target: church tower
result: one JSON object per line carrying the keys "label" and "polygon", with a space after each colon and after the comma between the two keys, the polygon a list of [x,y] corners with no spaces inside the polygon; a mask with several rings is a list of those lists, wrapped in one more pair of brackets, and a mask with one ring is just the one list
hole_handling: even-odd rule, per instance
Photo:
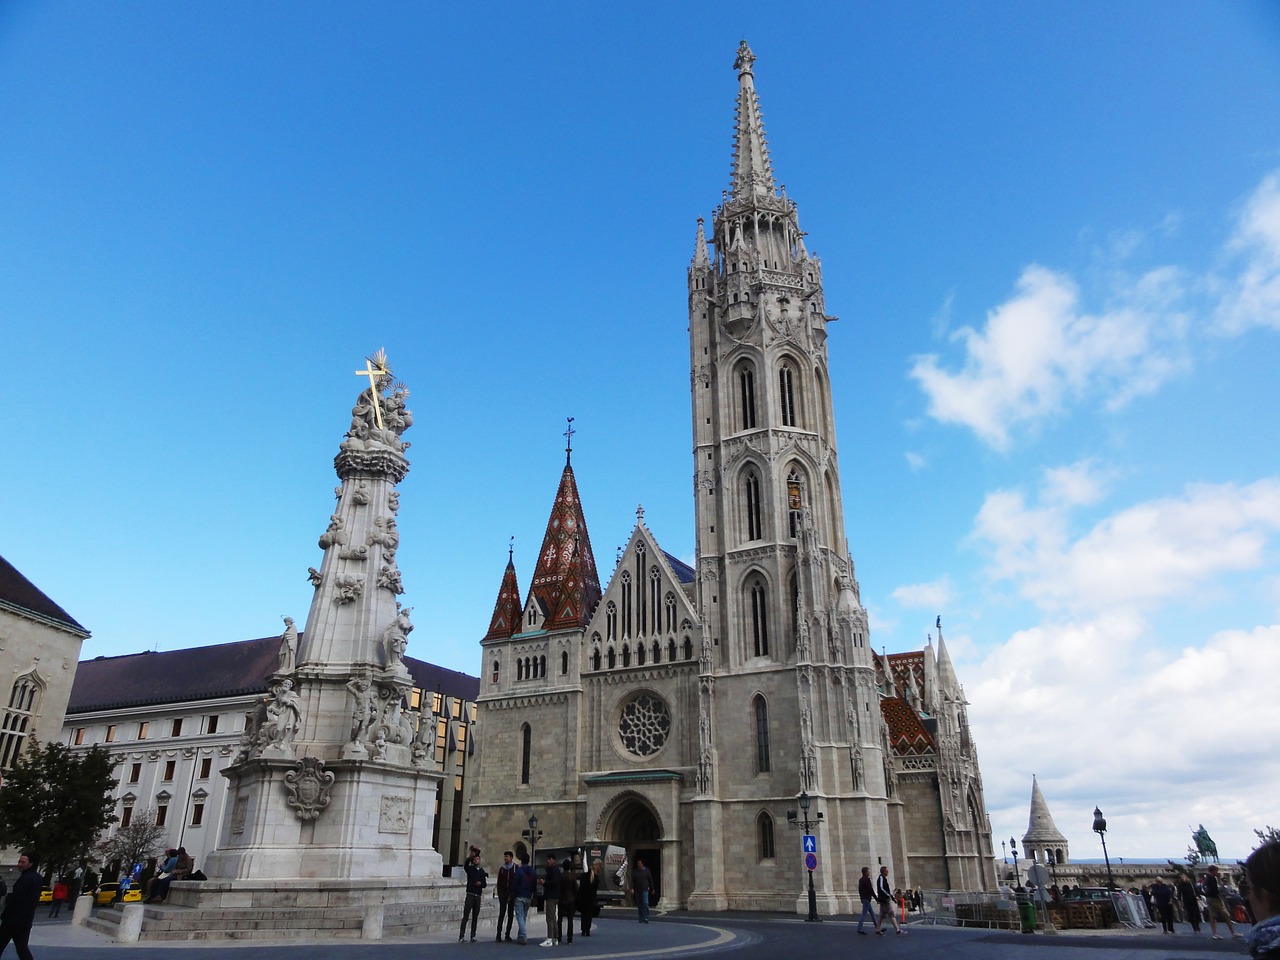
{"label": "church tower", "polygon": [[[860,866],[887,863],[900,884],[909,885],[894,857],[886,801],[890,783],[874,661],[845,533],[828,368],[828,323],[820,261],[807,250],[795,203],[775,181],[754,78],[754,55],[744,40],[734,63],[739,78],[731,185],[713,216],[709,238],[700,219],[688,279],[697,542],[696,606],[703,625],[700,721],[703,730],[694,828],[699,848],[691,908],[734,907],[733,891],[744,888],[720,869],[733,862],[726,845],[773,836],[769,807],[792,805],[804,790],[824,820],[817,832],[821,870],[815,875],[821,912],[853,910]],[[798,880],[778,876],[777,895],[799,889]],[[756,803],[721,803],[728,794]]]}

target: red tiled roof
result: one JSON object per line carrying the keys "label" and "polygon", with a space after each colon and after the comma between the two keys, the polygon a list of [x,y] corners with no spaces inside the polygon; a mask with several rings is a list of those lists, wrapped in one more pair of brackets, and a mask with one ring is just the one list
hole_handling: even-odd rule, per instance
{"label": "red tiled roof", "polygon": [[530,589],[530,599],[537,599],[546,617],[545,628],[552,629],[586,625],[601,597],[598,575],[573,471],[570,465],[566,464],[552,509]]}
{"label": "red tiled roof", "polygon": [[489,628],[483,640],[510,638],[519,628],[522,610],[519,587],[513,562],[509,560],[502,581]]}
{"label": "red tiled roof", "polygon": [[887,726],[891,745],[899,755],[918,755],[932,752],[934,748],[934,741],[917,713],[905,700],[895,697],[881,698],[882,715]]}

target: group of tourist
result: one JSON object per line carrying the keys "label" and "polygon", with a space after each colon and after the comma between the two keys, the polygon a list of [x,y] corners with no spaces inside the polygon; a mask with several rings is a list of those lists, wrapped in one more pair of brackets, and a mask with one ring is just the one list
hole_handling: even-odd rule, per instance
{"label": "group of tourist", "polygon": [[[539,945],[546,947],[573,943],[575,913],[580,919],[581,936],[590,936],[592,924],[599,912],[599,889],[602,863],[597,861],[579,877],[577,866],[570,857],[561,867],[555,854],[548,854],[542,883],[544,912],[547,925],[547,938]],[[495,941],[512,942],[512,922],[517,927],[515,944],[528,944],[527,924],[529,909],[538,891],[539,881],[527,854],[522,853],[517,865],[513,851],[505,851],[495,882],[495,894],[499,907]],[[459,930],[459,943],[468,942],[467,926],[470,922],[469,942],[476,943],[478,920],[484,892],[488,888],[489,873],[483,868],[480,848],[471,846],[465,866],[466,886],[463,915]],[[647,888],[641,920],[647,922]]]}
{"label": "group of tourist", "polygon": [[[863,866],[861,872],[858,887],[862,909],[857,926],[857,933],[865,935],[864,922],[869,919],[873,921],[875,934],[883,936],[885,932],[884,928],[886,919],[890,922],[898,935],[906,934],[906,929],[899,921],[895,908],[900,903],[905,903],[900,891],[896,897],[890,881],[888,866],[881,866],[874,884],[870,876],[870,867]],[[873,907],[873,903],[878,904],[878,915]]]}

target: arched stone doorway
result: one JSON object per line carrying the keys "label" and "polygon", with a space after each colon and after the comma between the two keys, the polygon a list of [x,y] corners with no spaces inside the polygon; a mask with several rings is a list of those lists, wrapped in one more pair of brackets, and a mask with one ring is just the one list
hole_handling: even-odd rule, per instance
{"label": "arched stone doorway", "polygon": [[[599,837],[607,842],[623,846],[626,851],[629,874],[634,870],[638,861],[643,861],[653,877],[653,888],[650,895],[650,905],[655,905],[661,900],[663,883],[663,828],[658,814],[648,799],[636,793],[624,792],[613,798],[606,806],[601,816]],[[631,878],[628,874],[624,882],[630,898]]]}

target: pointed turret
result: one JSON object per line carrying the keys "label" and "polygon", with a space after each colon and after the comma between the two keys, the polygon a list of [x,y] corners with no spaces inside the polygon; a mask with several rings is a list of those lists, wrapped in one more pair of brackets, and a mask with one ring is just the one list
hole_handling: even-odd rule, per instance
{"label": "pointed turret", "polygon": [[693,269],[710,269],[710,259],[703,218],[699,216],[695,244],[695,251],[691,263]]}
{"label": "pointed turret", "polygon": [[586,625],[601,595],[598,575],[571,463],[566,462],[546,530],[526,605],[536,602],[546,630]]}
{"label": "pointed turret", "polygon": [[927,643],[924,649],[923,688],[922,700],[925,711],[932,715],[937,713],[938,693],[938,674],[936,654],[932,642],[932,636],[929,635]]}
{"label": "pointed turret", "polygon": [[938,639],[937,655],[938,677],[941,693],[946,696],[955,697],[959,696],[960,686],[959,681],[944,641],[939,616],[937,621]]}
{"label": "pointed turret", "polygon": [[1028,858],[1039,859],[1036,852],[1047,850],[1053,852],[1055,861],[1059,863],[1067,862],[1067,840],[1057,828],[1035,775],[1033,775],[1033,782],[1028,829],[1023,838],[1024,849]]}
{"label": "pointed turret", "polygon": [[509,551],[509,560],[505,570],[488,631],[483,640],[508,639],[519,629],[521,619],[521,611],[520,592],[511,551]]}
{"label": "pointed turret", "polygon": [[756,59],[745,39],[739,45],[734,65],[739,74],[739,91],[736,109],[737,124],[735,137],[734,158],[730,193],[735,199],[750,196],[772,196],[776,191],[759,101],[754,87],[753,64]]}

